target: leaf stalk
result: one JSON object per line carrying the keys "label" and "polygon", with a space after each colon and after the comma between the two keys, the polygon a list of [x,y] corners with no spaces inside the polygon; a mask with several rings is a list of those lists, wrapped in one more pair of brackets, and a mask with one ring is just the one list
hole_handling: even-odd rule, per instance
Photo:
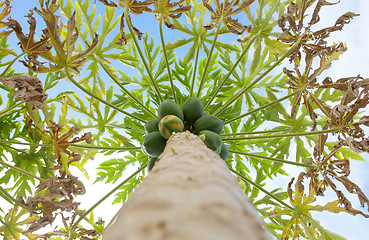
{"label": "leaf stalk", "polygon": [[241,115],[231,119],[224,122],[224,124],[227,124],[242,118],[247,116],[251,114],[261,110],[272,106],[293,96],[299,93],[304,90],[299,90],[297,91],[287,95],[286,96],[276,100],[252,110],[246,113],[242,114]]}
{"label": "leaf stalk", "polygon": [[285,160],[271,157],[255,154],[253,154],[245,152],[233,150],[230,149],[229,152],[237,154],[251,157],[260,158],[273,161],[276,162],[284,163],[292,165],[304,167],[311,168],[319,168],[318,166],[301,163],[290,161]]}
{"label": "leaf stalk", "polygon": [[216,116],[223,112],[225,109],[239,98],[261,80],[271,71],[277,66],[294,51],[296,47],[300,44],[301,38],[289,49],[290,50],[286,53],[280,58],[271,66],[256,79],[246,87],[244,88],[235,95],[230,99],[221,107],[215,111],[212,115]]}
{"label": "leaf stalk", "polygon": [[46,180],[44,179],[39,177],[33,174],[28,172],[23,169],[17,167],[7,163],[0,160],[0,164],[8,167],[16,171],[33,178],[38,180],[42,182]]}
{"label": "leaf stalk", "polygon": [[214,51],[215,45],[216,44],[220,29],[221,25],[221,21],[219,21],[214,37],[207,59],[203,74],[202,75],[197,94],[197,97],[200,97],[201,91],[204,84],[205,78],[206,77],[208,68],[210,64],[213,51]]}
{"label": "leaf stalk", "polygon": [[127,25],[130,32],[135,45],[138,52],[140,56],[146,70],[152,83],[156,93],[161,103],[164,100],[161,95],[158,87],[153,77],[149,67],[145,59],[141,49],[133,31],[132,26],[129,20],[129,14],[128,9],[126,6],[124,13],[124,17],[125,15]]}
{"label": "leaf stalk", "polygon": [[204,108],[204,111],[207,111],[206,110],[217,96],[221,89],[224,85],[233,72],[235,70],[239,63],[243,58],[246,54],[256,38],[252,38],[248,43],[247,45],[235,63],[232,67],[232,68],[223,79],[219,86],[217,88],[214,94],[212,94],[212,96],[210,100],[209,100]]}
{"label": "leaf stalk", "polygon": [[95,57],[104,70],[109,76],[122,90],[124,92],[133,100],[138,104],[148,113],[155,118],[157,118],[159,117],[148,108],[140,101],[129,91],[122,85],[116,77],[104,64],[99,57],[95,54],[94,55]]}
{"label": "leaf stalk", "polygon": [[4,110],[0,112],[0,118],[6,115],[11,111],[16,108],[22,105],[23,103],[24,105],[24,101],[21,101],[16,104],[8,108],[7,108]]}
{"label": "leaf stalk", "polygon": [[167,70],[171,87],[172,93],[175,103],[179,104],[178,103],[177,99],[174,85],[172,77],[169,63],[168,59],[167,52],[164,39],[163,30],[163,22],[164,20],[162,15],[160,15],[159,24],[160,37],[163,50],[163,54],[165,59],[166,65]]}
{"label": "leaf stalk", "polygon": [[326,134],[325,133],[339,132],[343,128],[333,128],[331,129],[318,131],[306,132],[299,132],[295,133],[267,135],[253,136],[238,137],[228,138],[222,138],[222,141],[229,141],[248,140],[262,139],[273,138],[293,137],[307,136],[314,135]]}
{"label": "leaf stalk", "polygon": [[93,93],[83,87],[77,82],[74,80],[70,73],[68,68],[65,68],[65,72],[67,76],[68,80],[69,80],[77,87],[82,91],[93,98],[106,105],[124,114],[141,122],[146,123],[147,121],[128,112],[123,110],[122,109],[118,107],[99,97]]}
{"label": "leaf stalk", "polygon": [[275,200],[279,203],[292,211],[296,212],[296,210],[292,207],[287,204],[272,194],[256,183],[255,183],[251,180],[247,178],[243,175],[235,170],[231,168],[229,168],[231,172],[235,173],[239,178],[248,183],[252,185],[258,189],[263,192],[270,197]]}

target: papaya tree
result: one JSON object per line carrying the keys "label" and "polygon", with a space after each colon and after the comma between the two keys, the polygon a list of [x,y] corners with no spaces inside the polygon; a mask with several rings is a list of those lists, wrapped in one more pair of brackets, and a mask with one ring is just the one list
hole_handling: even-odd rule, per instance
{"label": "papaya tree", "polygon": [[[230,1],[186,0],[173,1],[159,0],[98,0],[41,0],[34,2],[27,12],[19,13],[17,3],[6,0],[0,3],[0,49],[0,105],[0,194],[2,203],[0,207],[0,234],[5,239],[97,239],[102,235],[104,239],[140,238],[151,239],[247,239],[345,239],[323,227],[315,217],[314,212],[346,213],[369,218],[369,199],[352,177],[350,162],[363,159],[369,150],[367,130],[369,119],[365,112],[369,101],[369,80],[359,75],[333,78],[324,74],[348,48],[343,42],[331,43],[330,34],[343,30],[358,14],[346,10],[328,26],[320,26],[324,10],[339,3],[322,0],[234,0]],[[84,209],[78,200],[91,180],[115,187],[103,193],[95,191],[92,208]],[[111,221],[94,215],[100,204],[115,193],[113,203],[122,208]],[[286,176],[291,179],[275,187],[278,180]],[[97,162],[94,172],[86,170],[88,165]],[[287,172],[286,166],[294,166],[297,171]],[[96,179],[89,178],[96,171]]]}

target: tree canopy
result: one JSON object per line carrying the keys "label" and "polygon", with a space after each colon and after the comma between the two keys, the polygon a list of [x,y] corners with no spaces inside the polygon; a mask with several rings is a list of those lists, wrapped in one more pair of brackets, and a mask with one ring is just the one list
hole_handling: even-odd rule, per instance
{"label": "tree canopy", "polygon": [[[168,98],[181,106],[189,97],[197,97],[203,104],[205,112],[225,121],[220,137],[231,155],[225,161],[230,169],[238,178],[245,193],[252,201],[271,233],[278,239],[343,239],[320,225],[319,221],[312,216],[313,212],[347,213],[369,217],[369,199],[351,177],[350,161],[364,160],[362,153],[369,153],[369,139],[367,133],[369,118],[365,113],[369,100],[369,80],[359,75],[333,79],[322,75],[348,48],[343,42],[331,43],[330,34],[342,30],[359,14],[348,11],[344,13],[330,26],[320,27],[320,16],[326,8],[339,3],[322,0],[252,0],[213,1],[181,0],[177,1],[155,0],[138,1],[134,0],[39,0],[38,5],[23,14],[28,24],[21,24],[20,15],[13,15],[12,1],[1,1],[0,66],[0,197],[13,207],[7,208],[0,206],[0,234],[6,239],[96,239],[109,223],[92,213],[110,195],[115,194],[114,204],[123,204],[134,189],[149,172],[147,166],[149,159],[141,147],[145,136],[145,123],[158,117],[158,106]],[[117,187],[99,200],[89,209],[79,209],[78,195],[85,194],[85,186],[91,182],[117,183]],[[287,174],[283,168],[287,165],[297,166],[299,171],[294,174],[288,184],[271,189],[267,183]],[[98,177],[91,180],[84,166],[95,158],[103,159],[96,168]],[[128,178],[122,179],[131,165],[136,169]],[[75,176],[77,170],[85,175],[84,180]],[[336,198],[327,200],[325,193],[333,193]],[[55,226],[57,221],[59,227],[45,230],[45,226]],[[353,208],[353,201],[360,204],[362,208]]]}

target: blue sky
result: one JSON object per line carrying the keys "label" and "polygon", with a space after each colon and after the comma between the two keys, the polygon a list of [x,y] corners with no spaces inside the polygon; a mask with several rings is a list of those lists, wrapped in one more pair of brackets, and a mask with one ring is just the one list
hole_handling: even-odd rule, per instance
{"label": "blue sky", "polygon": [[[348,47],[348,51],[340,57],[340,60],[335,62],[330,69],[324,72],[325,75],[330,76],[333,80],[343,77],[355,76],[359,74],[364,77],[369,77],[369,71],[368,65],[369,61],[369,49],[367,45],[369,42],[369,35],[368,28],[369,18],[367,12],[369,9],[369,0],[341,0],[340,4],[323,8],[321,18],[321,22],[322,26],[329,25],[333,25],[336,19],[344,13],[350,11],[361,14],[361,16],[352,20],[351,24],[347,25],[342,32],[332,33],[331,41],[342,41],[346,43]],[[342,235],[351,240],[364,240],[368,233],[369,220],[359,216],[354,217],[348,214],[336,214],[323,213],[315,215],[325,227],[332,231]],[[368,196],[369,194],[369,178],[367,173],[369,172],[369,162],[351,161],[352,174],[351,179],[359,185]],[[38,0],[13,0],[12,5],[13,7],[11,16],[21,22],[23,29],[28,33],[28,25],[24,17],[32,7],[38,6]],[[87,186],[87,194],[77,199],[82,202],[82,208],[88,208],[93,204],[96,199],[96,190],[99,186],[101,196],[111,189],[103,184],[95,186]],[[106,215],[108,211],[111,218],[119,207],[118,205],[111,206],[112,199],[111,197],[102,204],[95,212],[95,216],[100,215]],[[158,26],[155,30],[147,26],[147,22],[139,22],[141,32],[147,30],[151,33],[158,34]],[[173,39],[170,34],[178,34],[168,30],[165,34],[167,40]],[[96,166],[92,165],[88,165],[88,171],[91,173]],[[97,1],[98,10],[103,10],[102,4]],[[296,169],[287,167],[287,169],[292,175]],[[364,155],[365,159],[369,160],[368,155]],[[90,174],[93,180],[95,174]],[[289,182],[289,179],[282,180],[281,181]],[[43,26],[38,26],[38,31]],[[159,44],[159,38],[156,42]],[[84,179],[81,174],[80,178]]]}

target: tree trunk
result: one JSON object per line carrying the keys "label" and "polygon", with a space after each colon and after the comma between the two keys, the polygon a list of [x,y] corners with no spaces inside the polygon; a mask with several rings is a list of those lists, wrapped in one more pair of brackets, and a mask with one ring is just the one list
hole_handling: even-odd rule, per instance
{"label": "tree trunk", "polygon": [[184,132],[176,134],[170,138],[164,151],[149,174],[131,195],[127,201],[119,211],[117,218],[113,225],[105,230],[103,234],[103,240],[163,240],[167,239],[176,240],[234,240],[243,239],[258,240],[271,239],[270,235],[264,226],[254,207],[240,187],[236,178],[232,175],[224,161],[214,152],[205,146],[201,140],[195,135]]}

